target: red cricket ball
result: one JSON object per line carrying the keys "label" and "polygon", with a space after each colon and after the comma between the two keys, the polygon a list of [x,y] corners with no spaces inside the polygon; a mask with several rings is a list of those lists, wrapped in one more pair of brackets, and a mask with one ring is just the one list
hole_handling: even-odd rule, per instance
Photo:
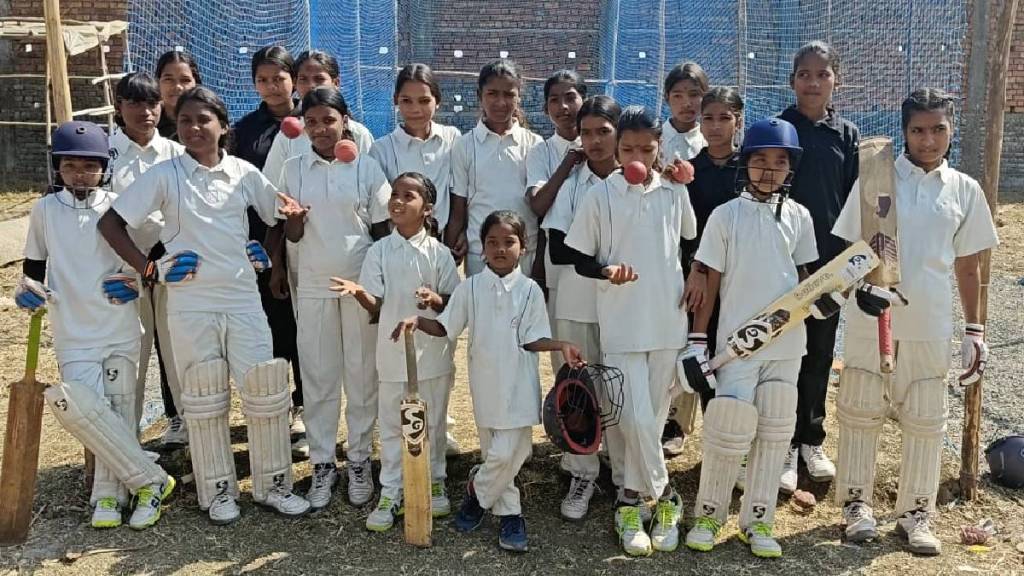
{"label": "red cricket ball", "polygon": [[351,163],[355,161],[358,155],[358,149],[355,143],[350,140],[339,140],[334,147],[334,153],[337,160],[344,163]]}
{"label": "red cricket ball", "polygon": [[623,168],[623,174],[625,179],[629,184],[634,185],[642,184],[647,178],[647,168],[641,161],[632,161]]}
{"label": "red cricket ball", "polygon": [[287,116],[282,120],[280,130],[288,139],[294,139],[301,135],[303,131],[303,124],[299,118],[292,116]]}

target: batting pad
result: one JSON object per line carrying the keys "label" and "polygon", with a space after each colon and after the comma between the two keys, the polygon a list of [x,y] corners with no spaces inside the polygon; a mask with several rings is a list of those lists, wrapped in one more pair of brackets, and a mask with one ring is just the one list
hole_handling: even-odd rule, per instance
{"label": "batting pad", "polygon": [[43,394],[52,412],[62,426],[96,456],[97,461],[102,463],[123,483],[134,493],[139,489],[150,484],[163,484],[168,477],[162,468],[149,459],[138,443],[134,430],[129,428],[108,406],[104,400],[88,387],[77,382],[68,382],[48,387]]}
{"label": "batting pad", "polygon": [[290,490],[292,486],[291,451],[288,414],[291,400],[288,384],[288,364],[285,360],[276,359],[257,364],[247,372],[240,390],[243,408],[247,420],[250,464],[253,482],[253,497],[258,502],[264,502],[273,488],[279,486]]}
{"label": "batting pad", "polygon": [[185,372],[182,387],[180,408],[188,426],[189,446],[200,508],[208,510],[214,497],[223,492],[237,499],[239,492],[231,445],[228,415],[230,404],[230,390],[228,386],[228,364],[224,359],[219,358],[194,364]]}
{"label": "batting pad", "polygon": [[[108,357],[103,363],[104,394],[110,407],[122,420],[128,429],[137,435],[139,417],[136,386],[137,378],[137,364],[124,356],[115,356]],[[93,506],[101,497],[114,496],[123,507],[130,499],[127,487],[122,484],[112,470],[102,462],[96,462],[91,502]]]}
{"label": "batting pad", "polygon": [[903,437],[902,453],[896,510],[897,514],[920,509],[934,513],[940,473],[942,440],[946,427],[947,408],[945,383],[941,378],[913,381],[909,386],[899,414]]}
{"label": "batting pad", "polygon": [[755,406],[747,402],[729,397],[716,397],[709,402],[704,418],[703,456],[699,488],[694,509],[695,517],[709,516],[724,524],[728,514],[732,492],[743,456],[748,452],[755,435],[758,415]]}
{"label": "batting pad", "polygon": [[792,384],[769,380],[756,386],[754,402],[758,413],[757,432],[748,461],[747,480],[741,508],[740,525],[741,529],[748,527],[754,522],[763,522],[772,526],[777,502],[781,474],[785,458],[790,446],[796,422],[797,387]]}
{"label": "batting pad", "polygon": [[873,497],[878,439],[885,419],[887,407],[884,381],[880,375],[854,367],[847,367],[842,371],[837,402],[837,417],[839,424],[839,446],[837,464],[835,497],[837,505],[842,506],[851,501],[859,500],[871,505]]}

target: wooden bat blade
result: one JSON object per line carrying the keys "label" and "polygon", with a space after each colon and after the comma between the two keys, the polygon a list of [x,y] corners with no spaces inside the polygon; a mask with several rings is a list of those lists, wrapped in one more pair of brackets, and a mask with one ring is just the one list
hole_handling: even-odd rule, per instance
{"label": "wooden bat blade", "polygon": [[710,368],[716,369],[735,357],[748,357],[766,347],[780,335],[795,326],[801,324],[810,315],[809,306],[824,293],[846,290],[878,265],[879,259],[865,241],[858,241],[796,286],[789,292],[780,297],[728,336],[726,349],[710,360]]}
{"label": "wooden bat blade", "polygon": [[404,534],[406,542],[421,547],[429,547],[432,543],[431,478],[430,461],[430,450],[427,421],[427,407],[425,402],[416,395],[404,399],[401,405],[401,418],[403,442],[402,461],[404,500]]}
{"label": "wooden bat blade", "polygon": [[879,266],[867,275],[866,282],[883,287],[890,287],[900,282],[900,273],[896,205],[895,199],[896,189],[896,180],[892,140],[885,137],[872,137],[861,141],[859,147],[859,185],[861,205],[861,223],[862,237],[872,248],[880,260]]}
{"label": "wooden bat blade", "polygon": [[35,370],[37,365],[42,312],[35,314],[31,319],[25,377],[11,386],[6,427],[2,466],[0,470],[0,545],[21,544],[27,539],[31,521],[37,472],[45,384],[35,381]]}

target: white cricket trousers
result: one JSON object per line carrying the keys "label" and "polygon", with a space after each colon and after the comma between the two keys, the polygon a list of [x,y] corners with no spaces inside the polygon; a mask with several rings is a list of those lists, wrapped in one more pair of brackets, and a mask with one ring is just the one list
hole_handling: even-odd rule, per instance
{"label": "white cricket trousers", "polygon": [[377,324],[370,325],[370,316],[352,296],[337,298],[298,298],[297,343],[303,382],[304,419],[312,464],[335,463],[342,389],[346,397],[345,417],[348,431],[348,462],[361,462],[370,458],[372,450],[372,435],[378,409],[378,384],[375,360]]}
{"label": "white cricket trousers", "polygon": [[[556,320],[552,323],[556,339],[573,343],[578,346],[584,359],[589,362],[596,363],[600,361],[600,335],[598,323],[584,323],[567,320]],[[561,468],[573,476],[590,480],[596,480],[600,472],[600,462],[597,454],[583,455],[567,453],[563,453],[560,464]],[[556,375],[564,361],[560,352],[551,352],[554,369]],[[618,425],[604,430],[605,434],[619,434]],[[598,390],[599,398],[603,391]]]}
{"label": "white cricket trousers", "polygon": [[168,388],[170,389],[175,406],[180,406],[181,387],[174,361],[172,341],[168,327],[167,304],[167,287],[161,283],[150,288],[141,290],[139,301],[140,320],[144,330],[142,338],[139,359],[137,383],[137,392],[139,403],[138,413],[141,419],[148,367],[154,348],[155,336],[159,338],[159,351],[163,359]]}
{"label": "white cricket trousers", "polygon": [[523,464],[531,453],[532,447],[532,426],[509,429],[478,428],[478,433],[483,461],[473,479],[473,486],[480,505],[496,516],[515,515],[521,514],[520,492],[513,482]]}
{"label": "white cricket trousers", "polygon": [[[407,392],[407,382],[382,382],[379,389],[378,424],[381,445],[380,454],[381,467],[380,480],[382,494],[395,499],[403,487],[402,468],[403,440],[399,407]],[[451,373],[439,377],[419,381],[419,396],[426,402],[430,448],[431,474],[432,482],[443,482],[446,478],[446,445],[447,423],[446,414],[453,377]]]}
{"label": "white cricket trousers", "polygon": [[174,361],[178,375],[184,375],[189,368],[198,363],[219,358],[227,360],[231,377],[237,387],[243,382],[246,373],[256,364],[273,359],[272,338],[265,314],[261,311],[247,313],[181,312],[168,314],[168,322],[174,355]]}
{"label": "white cricket trousers", "polygon": [[613,473],[616,460],[621,458],[623,471],[621,487],[657,499],[662,495],[669,481],[661,443],[661,436],[670,406],[672,389],[676,379],[676,360],[679,352],[676,348],[646,352],[604,353],[604,364],[618,368],[623,374],[623,405],[619,427],[624,445],[618,445],[614,436],[608,439],[609,456],[613,463]]}

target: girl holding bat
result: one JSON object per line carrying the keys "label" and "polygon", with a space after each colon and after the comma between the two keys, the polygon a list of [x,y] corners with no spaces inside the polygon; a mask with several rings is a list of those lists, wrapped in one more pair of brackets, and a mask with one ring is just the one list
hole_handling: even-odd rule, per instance
{"label": "girl holding bat", "polygon": [[[379,315],[381,326],[392,327],[411,315],[420,314],[433,320],[443,311],[459,280],[455,262],[449,250],[439,240],[438,222],[432,216],[437,193],[432,180],[419,173],[407,171],[393,180],[388,209],[393,232],[369,248],[357,282],[336,276],[330,289],[344,296],[352,296],[370,315]],[[386,330],[378,332],[376,353],[377,371],[380,376],[378,419],[381,441],[381,493],[376,509],[367,517],[366,526],[371,531],[385,531],[391,528],[402,508],[403,496],[402,459],[403,439],[399,408],[407,387],[405,348],[401,343],[392,342]],[[431,461],[431,506],[433,517],[446,516],[451,510],[445,487],[446,472],[445,449],[447,426],[445,416],[454,373],[453,358],[455,343],[445,338],[420,338],[415,341],[420,393],[426,402]]]}
{"label": "girl holding bat", "polygon": [[391,189],[376,160],[367,155],[340,156],[350,161],[336,159],[336,144],[353,146],[347,129],[348,107],[339,90],[331,85],[313,88],[302,100],[305,130],[313,149],[286,161],[279,187],[284,234],[295,247],[298,263],[296,287],[298,339],[304,386],[306,434],[314,471],[308,498],[315,509],[329,505],[337,479],[336,446],[342,389],[347,397],[345,416],[348,430],[348,500],[358,507],[370,501],[374,491],[371,466],[372,436],[378,402],[376,355],[377,326],[353,295],[331,291],[331,277],[358,278],[370,245],[387,234],[388,205]]}

